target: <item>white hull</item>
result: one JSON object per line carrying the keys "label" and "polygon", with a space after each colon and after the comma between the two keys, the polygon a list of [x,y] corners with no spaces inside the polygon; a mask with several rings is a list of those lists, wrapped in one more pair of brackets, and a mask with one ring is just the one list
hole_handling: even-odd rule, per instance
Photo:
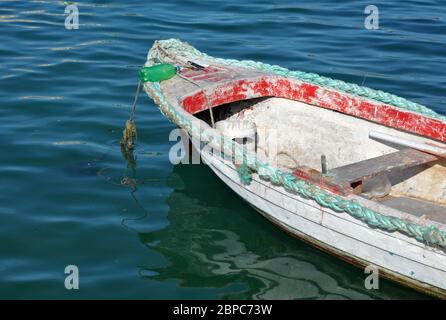
{"label": "white hull", "polygon": [[208,165],[221,180],[265,217],[283,230],[323,250],[355,265],[362,267],[369,265],[377,267],[381,276],[435,296],[443,297],[446,289],[446,255],[441,251],[427,246],[411,238],[398,233],[391,233],[371,228],[364,223],[344,213],[339,213],[319,205],[312,200],[308,200],[285,191],[280,187],[276,187],[254,175],[251,183],[247,186],[240,183],[240,179],[233,164],[206,152],[201,152],[202,161]]}

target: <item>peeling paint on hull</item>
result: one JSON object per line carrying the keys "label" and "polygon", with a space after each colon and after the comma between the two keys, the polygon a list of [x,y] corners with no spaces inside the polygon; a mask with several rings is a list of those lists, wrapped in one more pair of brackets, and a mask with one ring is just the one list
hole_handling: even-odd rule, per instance
{"label": "peeling paint on hull", "polygon": [[358,97],[349,94],[307,83],[291,78],[283,78],[276,76],[260,76],[251,78],[230,80],[228,83],[226,79],[202,84],[204,89],[185,96],[180,99],[180,103],[186,111],[192,114],[217,106],[237,101],[263,97],[278,97],[298,101],[375,122],[390,127],[417,134],[444,142],[446,142],[446,125],[439,120],[393,107],[389,105]]}

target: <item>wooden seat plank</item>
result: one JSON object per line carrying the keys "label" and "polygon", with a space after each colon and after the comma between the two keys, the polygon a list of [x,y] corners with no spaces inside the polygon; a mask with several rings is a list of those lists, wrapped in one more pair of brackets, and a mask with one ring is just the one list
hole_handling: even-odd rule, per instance
{"label": "wooden seat plank", "polygon": [[337,180],[349,182],[351,184],[368,179],[372,178],[381,173],[387,173],[393,170],[410,168],[415,166],[429,163],[438,160],[438,157],[424,152],[409,148],[407,148],[396,152],[373,158],[329,170],[328,174]]}
{"label": "wooden seat plank", "polygon": [[353,194],[361,194],[364,180],[370,179],[382,173],[388,173],[393,170],[400,169],[405,169],[419,165],[426,164],[438,160],[438,157],[415,149],[408,148],[396,152],[373,158],[332,169],[327,172],[327,174],[323,174],[317,170],[303,166],[296,169],[293,173],[296,176],[335,193],[344,195]]}

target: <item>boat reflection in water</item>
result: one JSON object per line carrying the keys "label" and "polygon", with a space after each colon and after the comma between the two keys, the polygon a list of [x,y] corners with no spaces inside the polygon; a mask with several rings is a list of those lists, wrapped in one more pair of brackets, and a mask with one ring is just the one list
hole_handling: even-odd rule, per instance
{"label": "boat reflection in water", "polygon": [[169,224],[161,230],[145,233],[139,232],[140,241],[149,248],[162,255],[167,261],[166,265],[156,267],[150,266],[141,267],[140,271],[141,275],[156,281],[176,280],[181,287],[194,288],[211,288],[218,289],[217,297],[227,299],[346,299],[391,298],[420,298],[419,294],[397,286],[384,280],[380,280],[380,290],[367,290],[364,286],[365,275],[362,271],[321,252],[289,236],[273,226],[239,198],[227,187],[204,165],[177,165],[167,180],[167,184],[173,190],[166,200],[169,207],[168,216]]}

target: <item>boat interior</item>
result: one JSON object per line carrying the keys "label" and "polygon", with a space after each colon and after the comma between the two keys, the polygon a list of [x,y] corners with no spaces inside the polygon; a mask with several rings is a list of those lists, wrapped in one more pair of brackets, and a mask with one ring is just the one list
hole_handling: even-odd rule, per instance
{"label": "boat interior", "polygon": [[[196,113],[196,117],[217,128],[226,128],[221,124],[242,123],[254,124],[256,130],[254,149],[259,159],[318,185],[344,195],[355,194],[365,198],[413,215],[446,224],[446,158],[405,146],[398,143],[380,140],[369,136],[374,132],[421,144],[438,142],[423,137],[335,111],[313,106],[302,102],[277,97],[264,97],[229,103]],[[231,136],[237,143],[246,144],[248,140],[241,137]],[[234,135],[234,133],[226,134],[223,129],[222,135]]]}

